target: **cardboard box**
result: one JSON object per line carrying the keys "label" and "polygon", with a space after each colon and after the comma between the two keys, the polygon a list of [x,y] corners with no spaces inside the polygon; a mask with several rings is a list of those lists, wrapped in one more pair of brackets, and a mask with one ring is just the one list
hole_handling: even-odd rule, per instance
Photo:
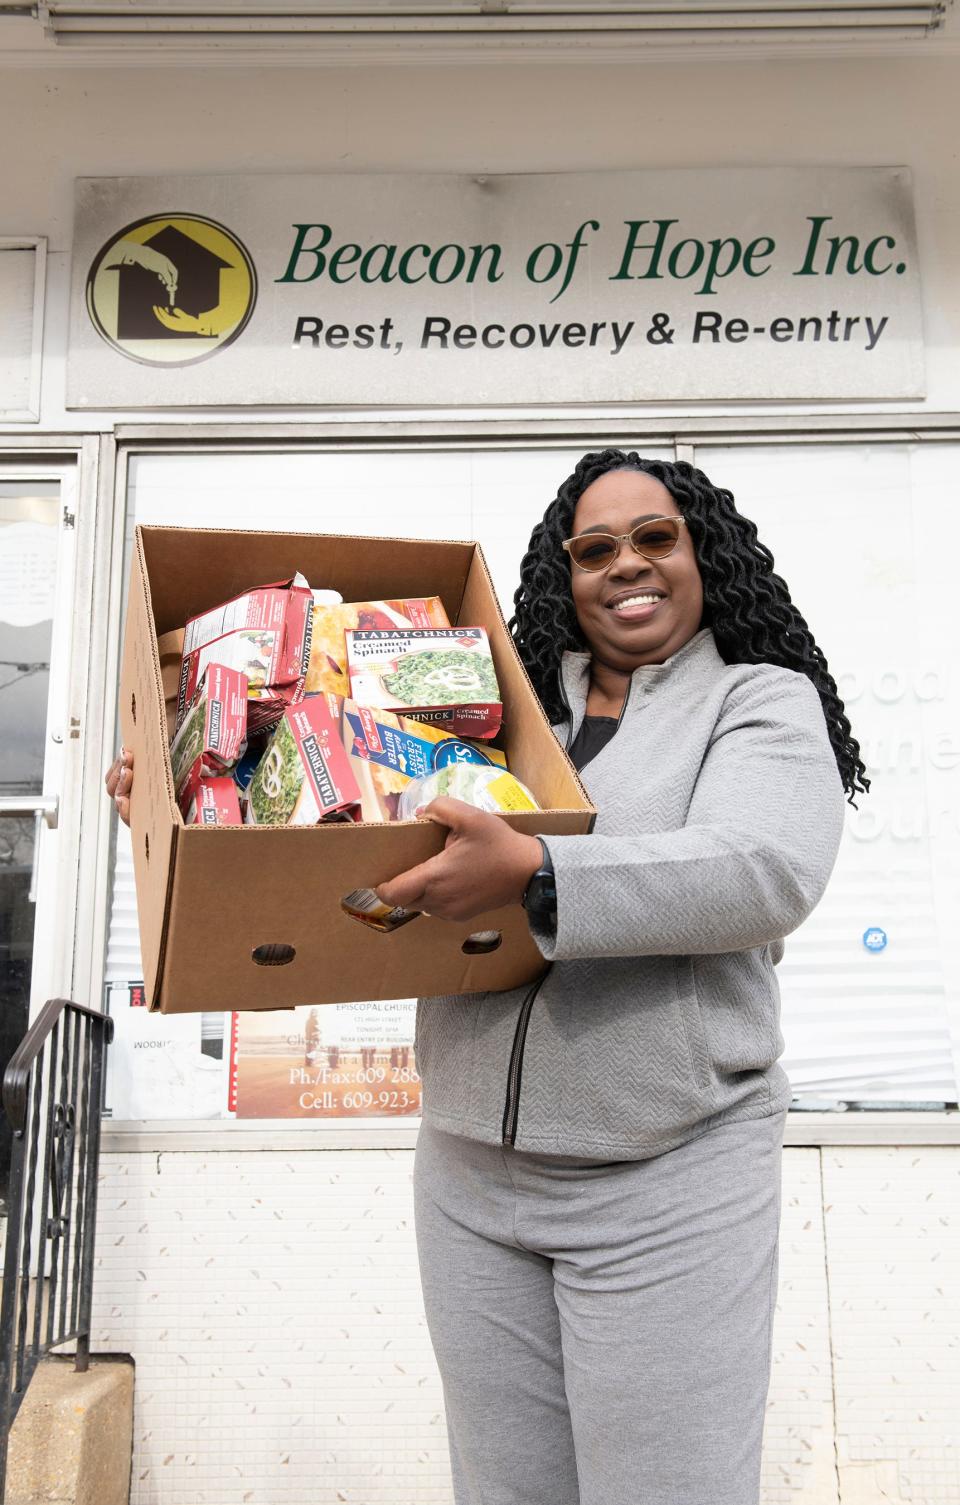
{"label": "cardboard box", "polygon": [[[314,827],[186,826],[175,802],[169,748],[168,699],[176,633],[188,619],[263,581],[289,578],[297,571],[355,601],[439,594],[452,623],[485,625],[505,708],[500,743],[516,776],[529,786],[543,809],[501,817],[526,834],[575,834],[590,831],[595,814],[572,766],[553,736],[507,632],[480,548],[473,543],[140,527],[132,564],[120,697],[122,738],[135,757],[131,820],[144,975],[150,1007],[165,1013],[272,1008],[511,988],[537,977],[544,967],[519,904],[459,924],[423,916],[387,935],[360,924],[341,909],[340,898],[357,888],[374,886],[441,851],[446,833],[428,822],[322,824]],[[503,940],[482,955],[463,948],[471,934],[498,930]]]}

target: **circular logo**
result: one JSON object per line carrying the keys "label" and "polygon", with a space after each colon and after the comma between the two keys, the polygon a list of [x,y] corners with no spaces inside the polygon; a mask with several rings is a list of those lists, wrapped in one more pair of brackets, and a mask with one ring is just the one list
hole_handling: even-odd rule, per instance
{"label": "circular logo", "polygon": [[470,763],[485,764],[493,766],[493,762],[481,750],[469,746],[457,740],[450,739],[436,745],[433,757],[433,766],[437,769],[441,769],[455,763]]}
{"label": "circular logo", "polygon": [[86,299],[89,315],[99,334],[119,353],[143,364],[158,366],[185,366],[208,358],[238,338],[248,322],[256,303],[257,279],[252,259],[243,244],[227,228],[205,217],[177,213],[141,219],[125,227],[98,252],[87,276]]}
{"label": "circular logo", "polygon": [[867,928],[862,937],[864,947],[870,951],[875,952],[881,951],[888,945],[888,938],[886,932],[881,928],[876,926]]}

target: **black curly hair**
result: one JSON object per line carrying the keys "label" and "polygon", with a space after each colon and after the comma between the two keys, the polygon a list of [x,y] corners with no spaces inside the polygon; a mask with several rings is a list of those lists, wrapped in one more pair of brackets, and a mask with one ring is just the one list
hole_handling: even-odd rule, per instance
{"label": "black curly hair", "polygon": [[675,463],[641,458],[637,453],[611,448],[584,455],[533,531],[523,560],[509,628],[524,666],[552,723],[565,715],[559,672],[563,650],[587,648],[576,614],[570,583],[570,565],[560,543],[572,533],[575,504],[589,484],[610,471],[629,469],[647,473],[665,486],[686,518],[702,578],[704,598],[703,625],[711,627],[719,651],[726,663],[772,663],[806,674],[818,691],[843,786],[852,805],[856,792],[868,792],[871,783],[823,653],[793,603],[786,582],[774,572],[773,553],[759,541],[756,525],[737,510],[731,491],[715,487],[702,472],[684,461]]}

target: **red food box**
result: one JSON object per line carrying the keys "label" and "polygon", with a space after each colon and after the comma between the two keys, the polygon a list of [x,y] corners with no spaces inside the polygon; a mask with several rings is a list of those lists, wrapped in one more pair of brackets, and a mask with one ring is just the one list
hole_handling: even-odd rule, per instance
{"label": "red food box", "polygon": [[251,734],[276,724],[286,707],[302,698],[306,669],[310,655],[313,595],[304,577],[298,574],[288,580],[250,590],[189,620],[185,629],[177,714],[177,727],[182,723],[192,696],[207,664],[213,660],[246,674],[250,702],[248,724]]}
{"label": "red food box", "polygon": [[328,821],[359,821],[361,817],[361,795],[341,738],[339,723],[331,715],[323,695],[287,708],[247,789],[245,823],[252,825],[314,825]]}
{"label": "red food box", "polygon": [[238,826],[243,823],[240,810],[237,786],[231,777],[201,777],[197,782],[196,789],[185,815],[185,824],[229,826]]}
{"label": "red food box", "polygon": [[171,748],[171,761],[176,797],[182,813],[188,808],[202,777],[216,777],[231,769],[243,753],[246,742],[248,713],[247,682],[245,674],[218,662],[210,662],[206,666],[173,740]]}

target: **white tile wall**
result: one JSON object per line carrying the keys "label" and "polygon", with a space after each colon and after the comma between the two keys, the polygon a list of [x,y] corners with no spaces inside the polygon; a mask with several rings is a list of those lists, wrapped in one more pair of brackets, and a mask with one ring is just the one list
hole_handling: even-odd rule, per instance
{"label": "white tile wall", "polygon": [[785,1149],[781,1224],[779,1291],[774,1329],[771,1377],[764,1436],[762,1505],[838,1505],[834,1449],[832,1381],[820,1179],[820,1149]]}
{"label": "white tile wall", "polygon": [[960,1502],[960,1155],[952,1148],[878,1147],[823,1151],[824,1216],[827,1242],[834,1358],[838,1456],[841,1478],[850,1477],[852,1498],[859,1504],[857,1475],[870,1481],[863,1498],[925,1505],[929,1502]]}
{"label": "white tile wall", "polygon": [[411,1218],[411,1152],[307,1152],[292,1154],[108,1156],[103,1160],[94,1346],[134,1354],[137,1367],[132,1505],[305,1505],[432,1503],[450,1495],[440,1390],[422,1315]]}
{"label": "white tile wall", "polygon": [[[421,1310],[412,1225],[411,1151],[107,1153],[102,1161],[94,1348],[132,1352],[137,1363],[132,1505],[448,1505],[451,1500],[440,1387]],[[956,1225],[960,1151],[948,1148],[858,1149],[786,1149],[780,1283],[763,1471],[763,1505],[932,1505],[960,1501],[960,1470],[951,1446],[960,1376]]]}

